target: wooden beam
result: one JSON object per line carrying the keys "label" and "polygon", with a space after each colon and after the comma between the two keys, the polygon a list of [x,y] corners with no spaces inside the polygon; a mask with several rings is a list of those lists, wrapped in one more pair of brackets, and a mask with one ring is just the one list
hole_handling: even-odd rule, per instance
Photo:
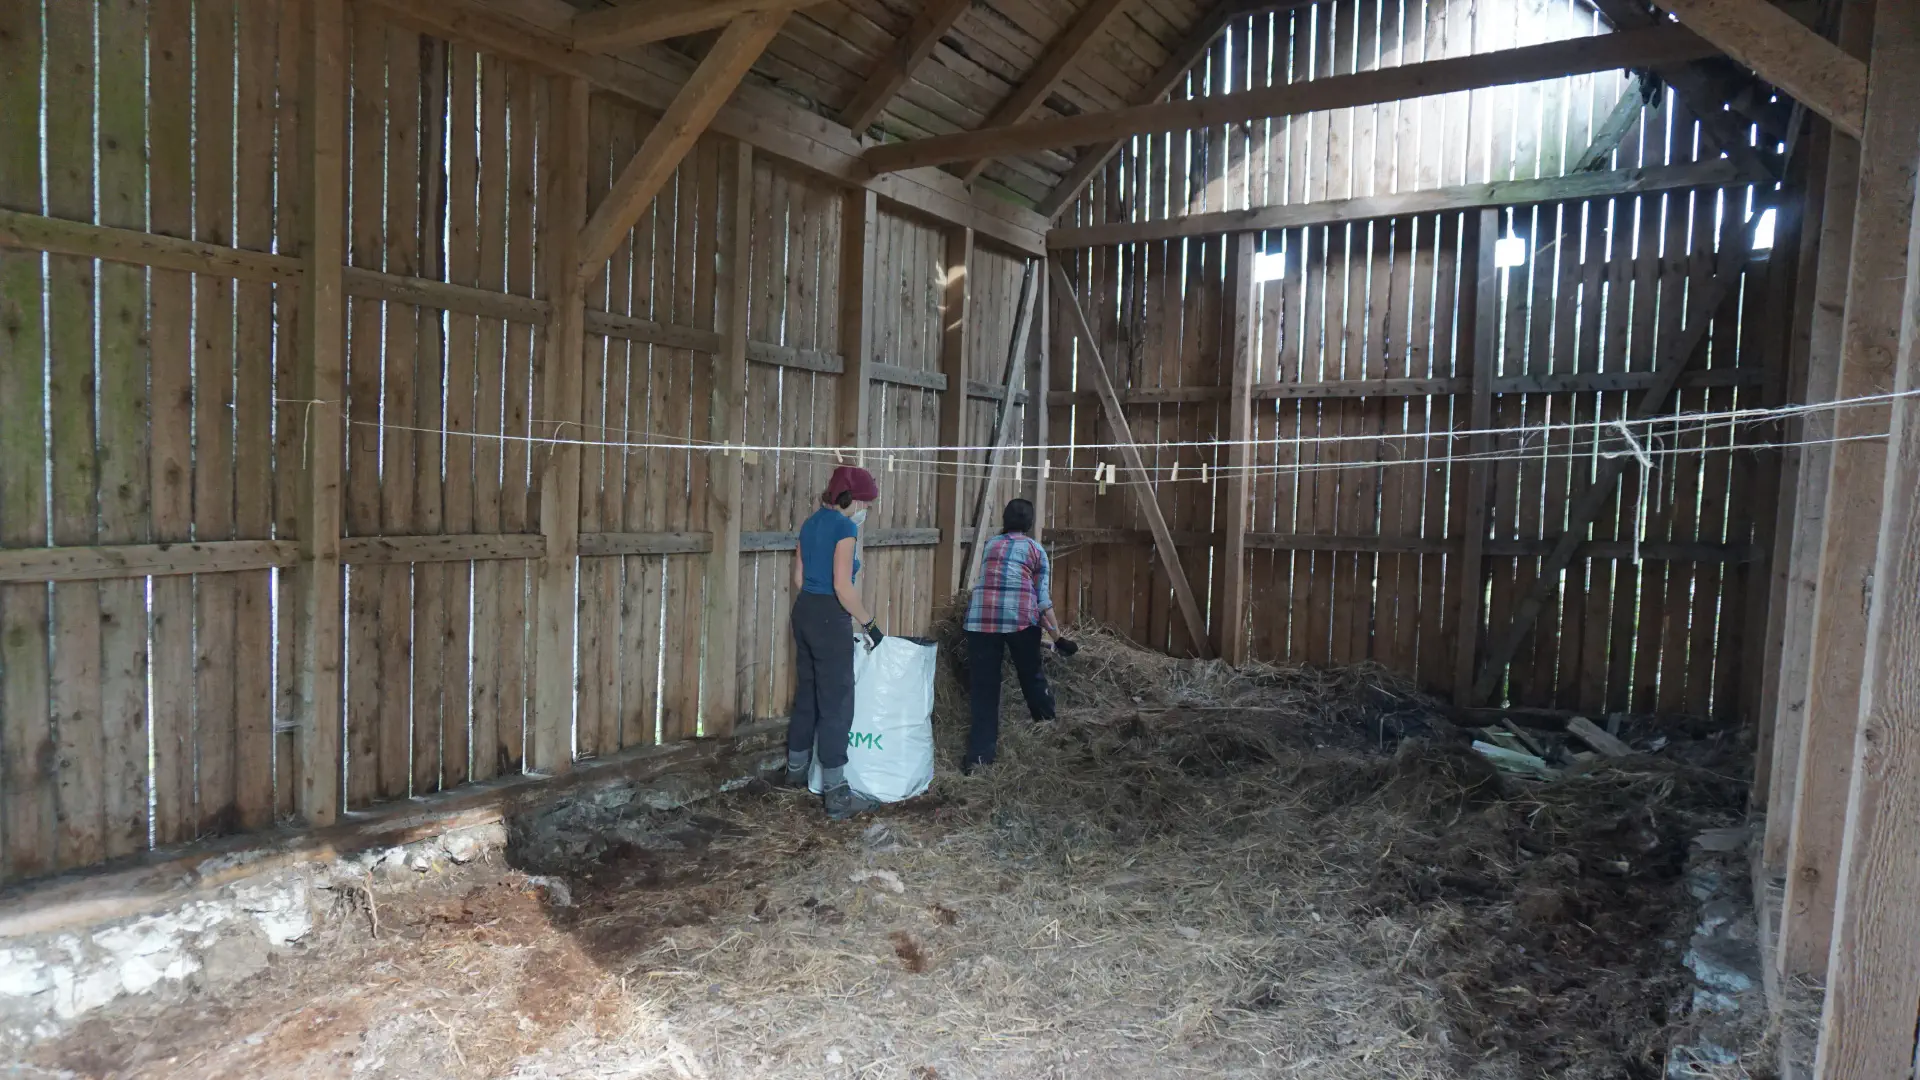
{"label": "wooden beam", "polygon": [[1048,478],[1049,412],[1046,395],[1050,384],[1051,350],[1049,283],[1047,275],[1041,273],[1037,306],[1038,337],[1027,382],[1029,406],[1026,412],[1024,457],[1031,476],[1031,498],[1035,508],[1034,539],[1044,541],[1048,516]]}
{"label": "wooden beam", "polygon": [[0,247],[55,253],[232,278],[297,284],[302,274],[303,261],[295,257],[258,252],[127,229],[113,228],[0,208]]}
{"label": "wooden beam", "polygon": [[1050,250],[1355,222],[1412,215],[1612,197],[1685,188],[1764,182],[1772,179],[1759,170],[1745,169],[1730,160],[1719,159],[1691,164],[1577,173],[1564,176],[1459,185],[1436,189],[1195,214],[1154,220],[1049,230],[1046,243]]}
{"label": "wooden beam", "polygon": [[[964,391],[970,312],[970,271],[974,242],[972,230],[956,229],[947,234],[943,281],[941,362],[947,389],[941,394],[937,436],[940,447],[959,446],[967,429],[965,420],[968,398]],[[962,518],[960,472],[965,456],[951,451],[940,451],[936,486],[936,524],[941,533],[933,561],[934,611],[940,611],[957,590],[960,577],[959,542]]]}
{"label": "wooden beam", "polygon": [[[577,245],[586,216],[588,176],[588,108],[591,86],[582,78],[555,81],[549,108],[543,201],[547,237],[541,249],[545,287],[551,289],[551,318],[544,331],[543,405],[554,431],[578,431],[583,412],[584,366],[585,277],[570,271],[580,263]],[[546,551],[535,570],[533,707],[529,730],[528,768],[551,776],[572,768],[575,682],[576,567],[580,518],[582,447],[557,443],[541,447],[540,524]]]}
{"label": "wooden beam", "polygon": [[1099,352],[1097,342],[1062,266],[1049,258],[1050,279],[1082,348],[1087,352],[1082,368],[1091,372],[1116,444],[1130,475],[1130,484],[1153,534],[1157,551],[1170,581],[1196,654],[1204,660],[1215,656],[1205,621],[1197,602],[1174,539],[1160,507],[1151,480],[1132,437],[1123,408]]}
{"label": "wooden beam", "polygon": [[1232,321],[1228,429],[1223,590],[1219,623],[1220,651],[1227,663],[1236,667],[1246,663],[1248,656],[1246,537],[1251,491],[1252,388],[1259,363],[1253,352],[1261,286],[1254,282],[1253,263],[1257,240],[1251,233],[1233,237],[1229,271],[1226,281]]}
{"label": "wooden beam", "polygon": [[[1870,577],[1878,546],[1888,448],[1883,441],[1868,439],[1833,444],[1810,654],[1811,659],[1779,951],[1786,974],[1824,975],[1831,955],[1845,822],[1861,707],[1870,600],[1879,594]],[[1874,5],[1869,91],[1839,353],[1837,400],[1894,391],[1915,187],[1915,145],[1920,142],[1920,27],[1911,4]],[[1890,430],[1891,410],[1885,405],[1839,410],[1832,423],[1835,439],[1880,435]]]}
{"label": "wooden beam", "polygon": [[1838,130],[1856,138],[1861,137],[1867,105],[1868,67],[1766,0],[1652,0],[1658,7],[1677,16],[1683,25],[1832,123]]}
{"label": "wooden beam", "polygon": [[839,278],[838,284],[840,341],[844,376],[837,385],[837,445],[856,449],[855,461],[864,466],[866,456],[856,450],[867,445],[867,415],[871,388],[868,371],[871,358],[872,332],[869,317],[873,307],[873,270],[877,263],[878,200],[873,191],[852,188],[842,194]]}
{"label": "wooden beam", "polygon": [[[1831,475],[1833,415],[1816,411],[1801,418],[1798,437],[1809,442],[1801,451],[1782,615],[1783,629],[1778,671],[1769,674],[1777,680],[1773,751],[1761,863],[1767,872],[1780,875],[1786,869],[1793,825],[1812,656],[1812,639],[1825,530],[1826,497]],[[1860,143],[1823,125],[1814,149],[1824,145],[1826,156],[1822,220],[1804,350],[1808,359],[1804,401],[1833,401],[1838,389],[1841,339],[1851,245],[1854,236],[1860,162]],[[1870,9],[1843,4],[1838,36],[1843,48],[1864,56],[1871,47]],[[1776,946],[1771,955],[1778,962],[1783,954]]]}
{"label": "wooden beam", "polygon": [[1013,429],[1012,418],[1020,403],[1018,391],[1025,368],[1026,354],[1037,304],[1041,273],[1037,264],[1030,260],[1025,268],[1013,336],[1010,345],[1004,375],[1004,390],[983,478],[968,557],[963,568],[959,591],[965,592],[974,581],[982,560],[988,532],[994,517],[996,486],[1001,456]]}
{"label": "wooden beam", "polygon": [[548,550],[546,537],[535,534],[453,534],[443,535],[345,538],[341,543],[341,560],[350,564],[387,564],[453,562],[543,558]]}
{"label": "wooden beam", "polygon": [[1128,108],[874,146],[863,157],[876,173],[1093,143],[1135,135],[1206,127],[1536,81],[1613,69],[1687,60],[1711,54],[1712,47],[1681,27],[1660,26],[1399,66],[1203,98]]}
{"label": "wooden beam", "polygon": [[[1915,1062],[1914,1012],[1920,997],[1920,789],[1920,407],[1908,397],[1895,403],[1884,486],[1859,716],[1846,817],[1833,947],[1830,952],[1815,1080],[1858,1080],[1905,1075]],[[1916,208],[1908,245],[1896,384],[1903,392],[1920,388],[1920,208]],[[1899,21],[1909,42],[1920,39],[1920,22],[1909,7],[1897,12],[1881,7],[1876,20]],[[1874,139],[1878,86],[1868,104],[1868,138]],[[1890,57],[1876,50],[1874,71]]]}
{"label": "wooden beam", "polygon": [[[1167,60],[1145,83],[1133,105],[1146,106],[1159,101],[1176,88],[1192,67],[1205,53],[1228,23],[1255,7],[1235,0],[1220,0],[1170,52]],[[1124,144],[1122,139],[1108,139],[1086,146],[1077,157],[1073,166],[1036,206],[1038,212],[1049,218],[1055,217],[1078,197],[1081,191]]]}
{"label": "wooden beam", "polygon": [[1601,170],[1607,165],[1627,134],[1639,120],[1643,108],[1647,103],[1648,81],[1643,74],[1629,83],[1594,134],[1588,146],[1568,168],[1566,172],[1575,174]]}
{"label": "wooden beam", "polygon": [[[1028,118],[1057,87],[1071,67],[1127,0],[1092,0],[1047,50],[1011,95],[995,108],[982,126],[988,128],[1000,127],[1021,122]],[[982,158],[957,171],[965,181],[973,181],[991,160]]]}
{"label": "wooden beam", "polygon": [[166,544],[42,547],[0,550],[0,582],[78,581],[151,576],[220,573],[295,566],[299,560],[300,546],[291,541],[245,540]]}
{"label": "wooden beam", "polygon": [[864,134],[912,76],[913,71],[930,55],[937,44],[971,5],[971,0],[925,0],[923,5],[904,36],[896,42],[893,51],[881,61],[841,113],[841,120],[857,137]]}
{"label": "wooden beam", "polygon": [[[728,735],[741,721],[738,654],[743,453],[710,454],[707,514],[714,549],[706,561],[705,616],[705,685],[702,698],[700,736],[705,737]],[[750,258],[753,181],[753,149],[736,141],[722,182],[731,184],[717,227],[719,264],[715,270],[720,301],[716,318],[727,346],[713,359],[709,439],[723,444],[740,442],[744,437],[748,391],[747,361],[749,296],[752,279]]]}
{"label": "wooden beam", "polygon": [[[859,158],[864,149],[852,131],[769,88],[743,83],[713,119],[711,129],[845,187],[871,189],[890,206],[947,224],[961,225],[1021,253],[1039,253],[1045,218],[990,193],[972,193],[957,177],[935,168],[875,177]],[[586,77],[599,88],[657,114],[666,111],[697,68],[697,62],[669,48],[649,47],[614,56],[577,52],[571,46],[570,26],[578,10],[564,0],[359,0],[375,7],[403,25],[526,63],[551,74]]]}
{"label": "wooden beam", "polygon": [[[1570,508],[1567,523],[1541,567],[1531,589],[1516,610],[1511,623],[1490,639],[1486,654],[1465,705],[1481,705],[1497,687],[1504,670],[1550,598],[1559,589],[1561,577],[1590,526],[1613,495],[1616,484],[1634,459],[1628,454],[1600,458],[1592,481]],[[1662,412],[1720,308],[1734,292],[1750,256],[1751,234],[1745,226],[1735,225],[1721,250],[1719,271],[1689,300],[1685,323],[1678,335],[1661,343],[1654,362],[1655,382],[1641,394],[1627,414],[1630,421],[1654,418]]]}
{"label": "wooden beam", "polygon": [[331,826],[339,816],[342,781],[341,726],[343,682],[343,574],[339,556],[344,425],[346,304],[342,273],[345,256],[346,27],[343,0],[310,0],[298,10],[310,21],[302,34],[307,46],[298,61],[302,120],[295,155],[299,167],[295,201],[304,211],[296,243],[304,264],[294,346],[298,351],[297,375],[283,419],[301,427],[302,454],[296,479],[299,561],[292,576],[294,684],[293,700],[295,809],[305,826]]}
{"label": "wooden beam", "polygon": [[580,233],[578,276],[588,282],[603,271],[606,261],[649,204],[675,172],[683,158],[779,30],[786,16],[785,10],[749,14],[730,23],[638,149]]}
{"label": "wooden beam", "polygon": [[571,28],[573,47],[584,52],[605,53],[707,31],[745,15],[759,13],[786,13],[822,0],[638,0],[618,6],[583,12],[573,18]]}

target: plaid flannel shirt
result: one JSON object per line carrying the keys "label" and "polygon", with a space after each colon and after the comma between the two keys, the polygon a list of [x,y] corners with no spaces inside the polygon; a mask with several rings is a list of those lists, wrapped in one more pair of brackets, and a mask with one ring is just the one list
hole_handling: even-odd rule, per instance
{"label": "plaid flannel shirt", "polygon": [[1042,612],[1052,607],[1050,596],[1051,571],[1048,557],[1039,543],[1023,533],[997,535],[987,542],[978,583],[973,591],[964,625],[966,630],[987,633],[1012,633],[1039,624]]}

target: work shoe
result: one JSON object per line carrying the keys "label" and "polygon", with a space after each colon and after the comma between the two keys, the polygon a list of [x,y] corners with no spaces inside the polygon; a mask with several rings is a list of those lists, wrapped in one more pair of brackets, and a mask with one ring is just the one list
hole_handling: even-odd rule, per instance
{"label": "work shoe", "polygon": [[878,801],[856,792],[844,782],[824,793],[823,799],[827,816],[833,821],[842,821],[874,809],[879,805]]}
{"label": "work shoe", "polygon": [[784,769],[778,782],[781,787],[789,789],[806,789],[809,785],[809,769]]}

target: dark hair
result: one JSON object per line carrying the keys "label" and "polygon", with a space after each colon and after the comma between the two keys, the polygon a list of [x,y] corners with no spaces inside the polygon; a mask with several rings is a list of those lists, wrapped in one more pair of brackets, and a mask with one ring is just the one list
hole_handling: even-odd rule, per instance
{"label": "dark hair", "polygon": [[836,507],[843,510],[849,508],[853,499],[851,493],[843,490],[835,498],[831,493],[823,492],[820,501],[822,505]]}
{"label": "dark hair", "polygon": [[1003,512],[1003,533],[1030,533],[1035,523],[1035,509],[1032,502],[1023,498],[1016,498],[1008,502]]}

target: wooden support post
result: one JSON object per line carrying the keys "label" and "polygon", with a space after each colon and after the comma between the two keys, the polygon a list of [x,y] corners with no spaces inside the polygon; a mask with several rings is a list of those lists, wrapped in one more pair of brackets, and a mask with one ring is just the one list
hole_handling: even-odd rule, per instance
{"label": "wooden support post", "polygon": [[[1841,859],[1836,918],[1815,1072],[1816,1080],[1852,1080],[1904,1076],[1915,1061],[1915,1009],[1920,997],[1920,790],[1920,404],[1910,397],[1895,403],[1873,581],[1859,719]],[[1916,207],[1906,266],[1896,385],[1904,393],[1920,388],[1920,207]],[[1883,8],[1879,18],[1904,22],[1909,41],[1920,29],[1910,9],[1897,14]],[[1874,101],[1869,100],[1868,139],[1875,138]]]}
{"label": "wooden support post", "polygon": [[[967,340],[970,311],[969,271],[974,244],[973,231],[964,227],[948,231],[942,312],[941,366],[947,382],[941,395],[937,439],[942,448],[960,445],[965,433]],[[940,611],[957,590],[960,570],[959,549],[962,517],[960,471],[965,455],[944,449],[938,454],[939,470],[936,485],[936,523],[941,535],[934,556],[934,611]]]}
{"label": "wooden support post", "polygon": [[[1776,681],[1766,823],[1761,860],[1768,874],[1784,874],[1789,849],[1804,727],[1815,609],[1825,528],[1826,494],[1831,474],[1832,446],[1820,442],[1832,434],[1833,415],[1816,411],[1801,418],[1796,435],[1810,444],[1801,448],[1781,609],[1782,632],[1779,659],[1769,677]],[[1821,219],[1805,341],[1798,346],[1806,352],[1805,402],[1832,401],[1838,387],[1841,328],[1856,208],[1860,158],[1859,141],[1823,125],[1810,150],[1825,155]],[[1838,42],[1851,53],[1863,56],[1871,46],[1871,25],[1860,4],[1844,4],[1842,8]]]}
{"label": "wooden support post", "polygon": [[[544,338],[543,395],[551,434],[560,439],[580,432],[584,378],[585,279],[573,272],[579,261],[576,245],[585,216],[587,180],[589,84],[581,78],[556,80],[551,101],[549,157],[543,202],[547,210],[544,277],[552,310]],[[540,487],[540,523],[546,546],[537,570],[534,691],[528,768],[551,775],[569,771],[573,758],[576,579],[580,510],[581,447],[556,443],[544,447],[544,470]]]}
{"label": "wooden support post", "polygon": [[1868,94],[1868,65],[1845,53],[1768,0],[1654,0],[1657,6],[1677,16],[1683,24],[1851,136],[1859,137]]}
{"label": "wooden support post", "polygon": [[[991,523],[995,518],[998,471],[1003,451],[1012,432],[1012,421],[1025,368],[1027,350],[1038,297],[1038,288],[1042,273],[1037,262],[1029,261],[1026,266],[1015,325],[1003,379],[1001,405],[991,449],[988,454],[967,560],[963,567],[959,590],[964,592],[975,582]],[[1028,408],[1044,407],[1044,402],[1036,402],[1030,394]]]}
{"label": "wooden support post", "polygon": [[863,135],[911,78],[914,70],[929,56],[939,41],[971,6],[971,0],[925,0],[906,34],[895,43],[892,52],[882,60],[842,112],[841,120],[856,138]]}
{"label": "wooden support post", "polygon": [[1455,704],[1463,706],[1475,705],[1474,674],[1480,639],[1480,627],[1484,590],[1484,548],[1488,526],[1490,469],[1483,459],[1491,449],[1491,391],[1498,346],[1500,270],[1495,266],[1494,245],[1499,235],[1500,211],[1489,207],[1478,214],[1474,250],[1475,298],[1469,314],[1472,321],[1470,372],[1472,391],[1469,416],[1467,483],[1460,563],[1454,576],[1459,590],[1454,686]]}
{"label": "wooden support post", "polygon": [[1241,666],[1248,660],[1246,537],[1251,489],[1252,391],[1258,360],[1253,351],[1259,309],[1252,270],[1258,234],[1246,233],[1232,237],[1232,258],[1226,283],[1231,310],[1233,332],[1228,413],[1228,435],[1223,590],[1219,628],[1220,653],[1230,665]]}
{"label": "wooden support post", "polygon": [[1188,579],[1173,536],[1160,507],[1150,477],[1132,437],[1123,406],[1100,355],[1096,339],[1060,262],[1049,258],[1050,277],[1086,357],[1079,369],[1090,372],[1119,452],[1129,474],[1129,481],[1153,535],[1157,552],[1170,581],[1195,651],[1201,659],[1213,659],[1214,652],[1206,624]]}
{"label": "wooden support post", "polygon": [[[738,653],[743,451],[710,455],[709,483],[706,495],[713,550],[707,557],[706,588],[704,690],[702,698],[700,736],[711,737],[730,735],[740,721]],[[723,444],[741,442],[745,431],[747,388],[748,302],[752,278],[750,268],[753,150],[741,141],[726,155],[729,167],[722,183],[731,183],[717,228],[720,263],[716,271],[719,299],[717,324],[722,337],[722,350],[715,354],[711,396],[711,440]]]}
{"label": "wooden support post", "polygon": [[[871,346],[870,314],[872,309],[873,284],[871,271],[875,261],[876,227],[878,215],[877,195],[871,190],[855,188],[842,193],[839,294],[839,329],[843,366],[837,394],[837,441],[841,447],[858,448],[865,447],[871,383],[868,374]],[[855,460],[864,466],[864,452],[855,454]]]}
{"label": "wooden support post", "polygon": [[296,9],[308,18],[298,86],[305,108],[298,150],[301,188],[294,197],[306,207],[306,233],[298,238],[304,265],[301,288],[296,400],[285,415],[302,428],[298,505],[300,558],[292,578],[294,647],[295,810],[308,827],[334,825],[340,812],[343,776],[341,752],[343,616],[343,580],[339,554],[342,488],[345,300],[344,271],[346,48],[345,14],[342,0],[308,0]]}
{"label": "wooden support post", "polygon": [[[1612,497],[1613,490],[1634,459],[1625,453],[1602,458],[1595,467],[1593,480],[1569,508],[1566,525],[1543,562],[1533,585],[1516,610],[1511,623],[1490,635],[1486,655],[1470,690],[1469,706],[1482,703],[1499,687],[1502,674],[1549,600],[1560,587],[1561,579],[1593,522]],[[1686,322],[1679,335],[1660,343],[1654,363],[1654,383],[1635,400],[1627,418],[1633,422],[1655,417],[1664,409],[1683,372],[1704,339],[1715,314],[1734,292],[1751,254],[1751,226],[1734,223],[1719,254],[1720,264],[1714,277],[1689,298]]]}
{"label": "wooden support post", "polygon": [[[1841,409],[1834,418],[1834,437],[1851,441],[1834,443],[1813,629],[1807,701],[1779,953],[1787,974],[1824,974],[1832,945],[1839,864],[1860,710],[1872,581],[1887,464],[1887,444],[1869,437],[1888,431],[1890,408],[1882,405]],[[1915,187],[1915,146],[1920,140],[1920,19],[1912,5],[1876,4],[1868,97],[1853,241],[1848,274],[1836,396],[1840,399],[1892,392]]]}

